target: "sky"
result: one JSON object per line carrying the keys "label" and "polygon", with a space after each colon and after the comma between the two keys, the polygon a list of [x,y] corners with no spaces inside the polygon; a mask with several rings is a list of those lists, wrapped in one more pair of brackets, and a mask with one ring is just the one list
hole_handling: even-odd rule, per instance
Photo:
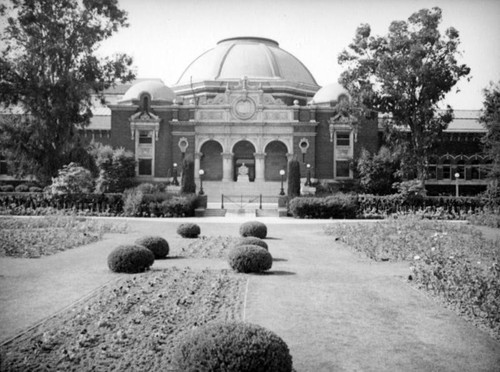
{"label": "sky", "polygon": [[471,81],[462,80],[456,87],[461,91],[449,93],[444,101],[456,109],[481,109],[483,100],[482,91],[491,81],[500,82],[500,0],[275,0],[118,0],[121,7],[128,12],[129,27],[121,30],[102,44],[99,53],[110,55],[121,51],[133,56],[138,78],[160,78],[169,86],[174,85],[188,65],[201,54],[214,47],[222,39],[239,36],[254,36],[270,38],[277,41],[281,48],[291,53],[303,62],[321,86],[337,81],[342,69],[337,62],[338,54],[352,42],[357,26],[367,22],[375,35],[386,35],[391,22],[395,20],[407,20],[411,14],[423,8],[439,7],[443,10],[442,31],[451,26],[455,27],[460,33],[462,56],[458,61],[471,67]]}

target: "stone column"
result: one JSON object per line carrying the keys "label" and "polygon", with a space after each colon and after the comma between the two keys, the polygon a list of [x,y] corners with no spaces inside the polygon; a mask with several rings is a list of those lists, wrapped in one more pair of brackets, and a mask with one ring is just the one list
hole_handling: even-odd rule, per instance
{"label": "stone column", "polygon": [[195,180],[199,180],[200,161],[201,159],[202,154],[201,152],[197,152],[195,153],[194,166],[194,174]]}
{"label": "stone column", "polygon": [[255,182],[259,182],[259,181],[263,182],[265,179],[265,153],[254,153],[255,161]]}
{"label": "stone column", "polygon": [[233,153],[222,153],[223,163],[223,182],[232,182],[233,180]]}

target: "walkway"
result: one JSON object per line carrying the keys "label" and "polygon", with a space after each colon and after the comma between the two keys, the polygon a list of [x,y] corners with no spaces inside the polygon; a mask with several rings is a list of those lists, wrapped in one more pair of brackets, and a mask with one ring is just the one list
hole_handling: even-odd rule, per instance
{"label": "walkway", "polygon": [[[404,280],[408,273],[407,264],[374,263],[353,253],[322,233],[322,226],[331,221],[301,221],[290,219],[265,218],[261,220],[268,225],[270,251],[275,259],[271,273],[264,275],[250,275],[246,297],[245,320],[263,325],[280,335],[290,347],[297,372],[335,371],[500,371],[500,344],[408,285]],[[175,232],[178,224],[187,220],[149,220],[129,220],[133,233],[126,235],[108,235],[104,241],[67,251],[54,256],[34,260],[0,259],[0,328],[1,342],[13,336],[23,329],[68,306],[100,286],[120,276],[109,272],[105,263],[108,252],[120,243],[133,241],[139,235],[160,232],[174,247],[178,242]],[[244,219],[207,218],[190,220],[199,223],[204,235],[237,235],[239,226]],[[194,267],[228,267],[225,262],[218,260],[181,260],[183,265]],[[177,266],[181,261],[170,261]]]}

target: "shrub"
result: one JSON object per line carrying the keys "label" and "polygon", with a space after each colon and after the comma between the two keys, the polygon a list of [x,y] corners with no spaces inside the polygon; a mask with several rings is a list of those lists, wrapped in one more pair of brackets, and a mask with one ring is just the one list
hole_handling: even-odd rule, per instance
{"label": "shrub", "polygon": [[259,238],[251,236],[247,236],[249,237],[244,237],[240,239],[236,246],[247,245],[256,245],[268,250],[268,246],[266,242]]}
{"label": "shrub", "polygon": [[58,177],[52,179],[51,190],[52,194],[69,194],[88,193],[93,190],[93,178],[91,172],[75,163],[70,163],[58,171]]}
{"label": "shrub", "polygon": [[143,194],[141,191],[134,189],[127,189],[123,194],[123,211],[126,216],[135,216],[139,215],[140,209],[142,202],[143,198]]}
{"label": "shrub", "polygon": [[229,252],[228,257],[228,261],[231,268],[237,272],[248,273],[258,273],[269,270],[272,266],[272,256],[266,249],[255,245],[234,246]]}
{"label": "shrub", "polygon": [[95,159],[95,162],[99,171],[99,175],[96,184],[96,192],[123,192],[126,188],[130,188],[133,184],[133,180],[135,176],[135,157],[133,153],[122,148],[113,149],[110,145],[94,144],[91,152]]}
{"label": "shrub", "polygon": [[42,189],[42,188],[36,186],[32,186],[30,187],[29,188],[29,192],[31,192],[36,193],[44,191]]}
{"label": "shrub", "polygon": [[294,159],[289,161],[288,166],[288,179],[287,184],[288,182],[287,194],[291,199],[300,195],[300,164],[298,160]]}
{"label": "shrub", "polygon": [[19,184],[19,185],[15,187],[15,191],[18,192],[28,192],[29,190],[29,186],[25,184]]}
{"label": "shrub", "polygon": [[322,219],[337,218],[341,219],[350,218],[355,218],[358,210],[358,205],[357,196],[353,195],[340,193],[324,198],[306,197],[295,198],[290,201],[289,206],[290,211],[294,217],[303,218],[317,218]]}
{"label": "shrub", "polygon": [[113,272],[136,273],[144,272],[146,270],[153,264],[155,258],[153,252],[141,245],[121,245],[114,249],[108,256],[108,266]]}
{"label": "shrub", "polygon": [[267,235],[267,229],[266,225],[260,222],[256,221],[250,221],[242,224],[239,231],[241,236],[243,237],[247,237],[251,236],[256,237],[261,239],[265,239]]}
{"label": "shrub", "polygon": [[12,185],[4,185],[0,186],[0,191],[3,192],[13,192],[14,190],[14,186]]}
{"label": "shrub", "polygon": [[186,157],[183,161],[182,166],[181,189],[181,193],[185,194],[194,193],[196,192],[196,186],[194,178],[194,162],[191,157]]}
{"label": "shrub", "polygon": [[178,234],[184,238],[196,238],[200,235],[201,231],[199,226],[197,224],[189,223],[183,223],[178,227],[177,232]]}
{"label": "shrub", "polygon": [[174,355],[174,361],[177,369],[184,371],[250,371],[273,372],[292,372],[292,359],[287,344],[276,334],[260,326],[248,323],[236,322],[214,322],[195,329],[182,339]]}
{"label": "shrub", "polygon": [[136,240],[134,244],[143,246],[153,252],[155,259],[160,259],[164,258],[168,255],[169,251],[169,245],[167,241],[161,237],[155,236],[146,236]]}

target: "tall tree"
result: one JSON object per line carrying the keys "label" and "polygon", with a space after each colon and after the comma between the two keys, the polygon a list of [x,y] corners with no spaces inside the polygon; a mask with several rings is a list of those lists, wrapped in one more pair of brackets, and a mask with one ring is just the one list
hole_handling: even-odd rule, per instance
{"label": "tall tree", "polygon": [[109,58],[98,58],[95,53],[101,42],[114,34],[119,28],[127,26],[125,12],[119,8],[116,0],[11,0],[11,7],[0,6],[0,14],[8,20],[2,39],[5,46],[0,52],[0,102],[15,115],[4,115],[0,121],[0,145],[7,158],[16,161],[19,172],[34,174],[43,182],[47,183],[67,161],[68,155],[73,148],[78,136],[78,129],[88,125],[92,114],[91,110],[93,94],[102,95],[103,91],[119,80],[123,82],[131,80],[134,76],[130,68],[133,60],[122,53]]}
{"label": "tall tree", "polygon": [[499,187],[500,177],[500,81],[496,84],[492,84],[483,91],[484,95],[483,111],[480,120],[486,128],[487,132],[483,138],[484,149],[485,153],[491,162],[491,167],[488,174],[489,177],[497,187]]}
{"label": "tall tree", "polygon": [[453,112],[450,106],[443,113],[438,110],[438,104],[460,79],[468,75],[471,70],[466,65],[457,63],[457,58],[460,54],[458,48],[460,43],[458,30],[449,27],[443,36],[438,29],[442,16],[439,7],[431,10],[423,9],[411,15],[407,21],[392,21],[387,36],[372,36],[370,27],[367,23],[358,27],[353,42],[339,55],[338,62],[347,69],[341,74],[340,82],[350,93],[356,102],[367,110],[372,110],[386,115],[388,119],[384,121],[388,133],[399,140],[400,146],[405,145],[411,163],[403,162],[410,167],[406,173],[415,173],[420,180],[425,181],[427,160],[430,150],[441,133],[453,118]]}

